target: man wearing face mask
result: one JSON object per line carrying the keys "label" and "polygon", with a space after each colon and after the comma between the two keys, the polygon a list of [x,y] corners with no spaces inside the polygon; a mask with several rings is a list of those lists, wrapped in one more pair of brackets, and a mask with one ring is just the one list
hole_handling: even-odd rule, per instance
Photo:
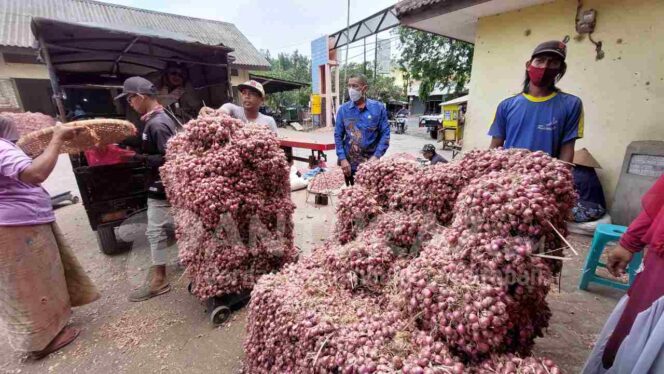
{"label": "man wearing face mask", "polygon": [[494,121],[489,131],[492,140],[490,147],[525,148],[534,151],[543,151],[556,158],[571,163],[574,156],[575,140],[583,137],[583,108],[581,99],[573,95],[561,92],[555,85],[566,73],[566,45],[559,41],[548,41],[537,46],[534,51],[530,60],[526,62],[526,76],[521,94],[506,99],[499,104]]}
{"label": "man wearing face mask", "polygon": [[371,160],[376,160],[383,156],[389,147],[390,128],[386,109],[384,103],[366,98],[366,94],[368,87],[367,79],[363,74],[350,75],[347,83],[350,100],[338,108],[335,126],[335,137],[336,151],[340,165],[346,178],[346,185],[353,185],[355,172],[361,163]]}

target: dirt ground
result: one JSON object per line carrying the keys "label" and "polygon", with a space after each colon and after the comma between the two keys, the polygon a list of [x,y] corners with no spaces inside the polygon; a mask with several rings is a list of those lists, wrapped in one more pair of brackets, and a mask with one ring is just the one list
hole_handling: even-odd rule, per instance
{"label": "dirt ground", "polygon": [[[216,328],[211,325],[204,306],[187,292],[187,280],[181,277],[182,270],[173,265],[169,270],[173,290],[166,295],[141,303],[129,303],[125,295],[142,280],[149,263],[149,251],[144,240],[137,239],[131,252],[114,256],[106,256],[98,250],[95,234],[91,231],[82,204],[60,206],[56,211],[57,221],[89,274],[96,283],[103,295],[100,300],[90,305],[75,309],[71,323],[82,330],[80,337],[72,345],[41,361],[28,361],[13,352],[8,344],[0,344],[0,373],[201,373],[235,373],[240,369],[243,353],[242,346],[245,332],[246,310],[239,310],[225,326]],[[560,292],[556,289],[550,293],[549,300],[553,315],[547,335],[536,342],[536,354],[551,357],[568,373],[579,372],[594,342],[595,337],[622,293],[597,286],[591,286],[591,293],[577,290],[578,280],[589,242],[587,237],[571,236],[572,244],[582,253],[571,261],[566,262],[563,270]],[[297,207],[295,214],[296,243],[305,253],[329,236],[334,224],[334,205],[324,207],[314,206],[312,196],[307,203],[306,191],[299,191],[292,194]],[[424,131],[411,125],[408,135],[393,135],[389,152],[415,152],[430,141]],[[45,186],[53,193],[71,190],[78,193],[67,159],[62,159],[56,172]],[[331,133],[307,134],[307,138],[330,139]],[[302,137],[293,131],[280,130],[280,135]],[[327,164],[336,162],[336,157],[331,154]]]}

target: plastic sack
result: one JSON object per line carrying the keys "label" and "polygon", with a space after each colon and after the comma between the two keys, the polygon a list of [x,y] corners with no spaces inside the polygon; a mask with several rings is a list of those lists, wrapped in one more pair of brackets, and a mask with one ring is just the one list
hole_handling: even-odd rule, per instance
{"label": "plastic sack", "polygon": [[302,178],[297,175],[298,170],[295,166],[291,166],[290,173],[290,181],[291,191],[295,191],[303,189],[307,187],[308,183],[308,181]]}
{"label": "plastic sack", "polygon": [[126,162],[136,153],[133,151],[121,148],[117,145],[113,144],[111,145],[101,146],[90,148],[84,151],[89,166],[113,165]]}
{"label": "plastic sack", "polygon": [[585,222],[581,223],[571,222],[567,222],[567,226],[568,230],[572,233],[589,236],[593,236],[596,228],[598,224],[604,223],[611,224],[612,222],[610,215],[608,213],[599,219],[595,221]]}

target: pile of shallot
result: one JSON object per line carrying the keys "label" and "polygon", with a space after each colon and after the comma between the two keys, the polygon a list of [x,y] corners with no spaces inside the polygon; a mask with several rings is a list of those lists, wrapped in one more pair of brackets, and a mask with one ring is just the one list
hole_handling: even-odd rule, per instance
{"label": "pile of shallot", "polygon": [[24,112],[20,113],[14,112],[0,112],[0,116],[10,118],[15,124],[20,135],[22,136],[35,131],[50,127],[55,125],[56,121],[54,117],[38,112]]}
{"label": "pile of shallot", "polygon": [[340,189],[345,185],[345,178],[342,169],[337,167],[334,167],[319,173],[309,182],[308,188],[311,193],[327,194]]}
{"label": "pile of shallot", "polygon": [[338,203],[335,235],[298,263],[288,265],[281,273],[264,276],[256,283],[250,304],[245,363],[246,372],[332,373],[561,373],[552,360],[530,357],[535,338],[543,335],[551,315],[546,299],[562,252],[560,235],[565,233],[564,222],[575,199],[571,174],[566,165],[540,152],[495,149],[488,151],[473,151],[458,162],[424,168],[399,160],[375,161],[361,166],[357,176],[358,185],[343,191]]}
{"label": "pile of shallot", "polygon": [[287,162],[277,139],[267,128],[242,123],[221,112],[207,109],[202,111],[198,118],[186,124],[183,131],[169,140],[165,164],[160,170],[169,200],[174,208],[180,260],[187,269],[192,285],[192,292],[202,299],[250,290],[261,275],[278,270],[296,257],[293,241],[293,227],[292,216],[294,208],[290,198],[289,171]]}

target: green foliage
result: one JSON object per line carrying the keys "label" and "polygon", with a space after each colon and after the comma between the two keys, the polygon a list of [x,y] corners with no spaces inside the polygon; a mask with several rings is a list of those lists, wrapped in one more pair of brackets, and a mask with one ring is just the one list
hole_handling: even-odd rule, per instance
{"label": "green foliage", "polygon": [[[311,82],[311,61],[308,57],[300,54],[297,50],[292,53],[279,53],[276,58],[271,57],[269,51],[261,51],[270,63],[272,67],[270,71],[264,71],[254,72],[257,74],[276,78],[301,82]],[[274,109],[281,107],[302,106],[308,105],[311,93],[311,87],[309,86],[296,90],[277,93],[267,95],[266,104]]]}
{"label": "green foliage", "polygon": [[398,32],[401,45],[401,56],[399,63],[402,68],[409,73],[410,78],[421,81],[419,96],[425,100],[433,90],[436,84],[440,85],[443,90],[450,89],[452,94],[462,94],[465,90],[465,86],[470,79],[473,50],[472,44],[404,27],[399,27]]}
{"label": "green foliage", "polygon": [[[405,100],[406,96],[401,88],[395,84],[395,79],[391,76],[381,75],[377,75],[375,79],[373,75],[374,67],[373,62],[367,62],[365,70],[362,63],[348,63],[346,75],[349,77],[354,74],[365,74],[368,80],[369,88],[367,93],[367,97],[387,103],[390,100]],[[347,96],[347,82],[343,82],[344,73],[342,69],[340,80],[341,90],[340,92],[344,98]]]}

